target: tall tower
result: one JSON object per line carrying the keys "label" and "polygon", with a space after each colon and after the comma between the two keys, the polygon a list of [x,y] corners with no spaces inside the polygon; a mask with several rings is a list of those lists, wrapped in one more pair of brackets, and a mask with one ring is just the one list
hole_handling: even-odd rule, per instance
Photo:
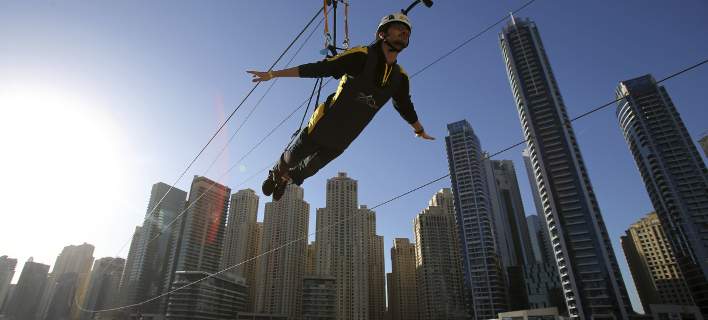
{"label": "tall tower", "polygon": [[621,238],[623,249],[642,304],[646,314],[651,313],[650,304],[694,305],[693,301],[684,278],[680,270],[675,256],[666,237],[656,213],[652,212],[632,225]]}
{"label": "tall tower", "polygon": [[419,313],[422,320],[468,319],[464,305],[462,270],[460,255],[458,228],[456,224],[452,193],[449,187],[438,191],[429,202],[428,206],[414,219],[416,274]]}
{"label": "tall tower", "polygon": [[376,234],[376,215],[374,211],[369,209],[364,205],[360,205],[360,212],[367,217],[369,234],[368,240],[369,244],[367,260],[368,258],[369,275],[368,279],[369,287],[369,320],[383,320],[385,309],[385,273],[383,237]]}
{"label": "tall tower", "polygon": [[417,293],[415,244],[410,243],[410,240],[406,238],[396,238],[391,249],[392,269],[392,283],[394,287],[393,304],[390,308],[392,312],[392,320],[413,320],[418,319],[418,298]]}
{"label": "tall tower", "polygon": [[284,196],[278,201],[266,203],[263,225],[263,231],[260,252],[271,252],[261,257],[257,260],[258,265],[256,303],[256,312],[283,315],[293,319],[301,318],[302,306],[303,278],[305,274],[309,216],[309,204],[304,201],[304,189],[291,183],[286,189]]}
{"label": "tall tower", "polygon": [[337,319],[369,319],[369,273],[368,256],[370,233],[368,215],[358,207],[358,194],[357,181],[348,177],[346,173],[340,172],[337,177],[330,178],[327,182],[326,199],[326,207],[317,209],[316,236],[317,271],[319,275],[328,275],[336,278],[337,314]]}
{"label": "tall tower", "polygon": [[543,212],[539,214],[547,223],[570,317],[584,319],[611,317],[627,320],[631,312],[631,306],[604,221],[602,216],[555,78],[535,23],[527,19],[514,19],[498,35],[511,87],[532,163],[535,181],[541,198]]}
{"label": "tall tower", "polygon": [[688,284],[695,302],[700,307],[704,317],[708,317],[708,172],[701,156],[698,152],[677,110],[664,87],[657,85],[651,74],[622,82],[617,87],[617,97],[623,99],[618,102],[617,117],[627,143],[642,177],[652,203]]}
{"label": "tall tower", "polygon": [[[168,265],[167,281],[164,288],[168,290],[179,286],[185,278],[187,273],[181,273],[177,278],[177,271],[198,271],[190,274],[215,273],[219,271],[219,263],[222,249],[230,189],[205,177],[195,175],[189,192],[188,209],[178,220],[179,227],[173,227],[173,235],[172,240],[176,242],[173,246]],[[180,295],[168,295],[168,310],[170,305],[184,307],[178,299]]]}
{"label": "tall tower", "polygon": [[56,260],[51,273],[48,278],[47,285],[44,291],[43,297],[40,301],[38,311],[38,317],[43,319],[48,318],[52,319],[56,318],[69,317],[74,318],[79,316],[79,310],[75,303],[83,304],[85,292],[94,258],[93,256],[94,246],[86,243],[80,245],[72,245],[64,247],[62,251]]}
{"label": "tall tower", "polygon": [[465,303],[471,308],[475,319],[490,319],[496,317],[498,313],[507,311],[506,286],[497,249],[494,227],[494,219],[490,201],[486,175],[482,160],[482,152],[479,140],[466,120],[462,120],[447,125],[448,131],[446,142],[449,168],[453,191],[457,225],[459,229],[466,295],[470,300]]}
{"label": "tall tower", "polygon": [[247,310],[252,312],[255,298],[256,260],[248,261],[258,254],[259,246],[257,215],[259,199],[254,190],[250,189],[243,189],[231,195],[231,199],[225,240],[221,257],[221,264],[220,269],[225,269],[231,266],[241,264],[228,271],[245,279],[247,285],[249,290],[249,295],[247,305]]}
{"label": "tall tower", "polygon": [[143,226],[136,226],[132,236],[128,254],[119,286],[119,298],[122,304],[126,305],[131,304],[131,295],[134,291],[137,284],[139,269],[139,265],[137,264],[142,253],[141,241],[143,233],[142,234]]}
{"label": "tall tower", "polygon": [[4,303],[8,294],[11,282],[14,276],[17,262],[17,259],[8,258],[8,256],[4,255],[0,257],[0,313],[1,315],[4,307]]}
{"label": "tall tower", "polygon": [[49,266],[41,263],[35,263],[31,257],[25,264],[19,278],[18,282],[4,312],[12,319],[34,319],[37,313],[37,302],[41,297],[47,281]]}
{"label": "tall tower", "polygon": [[[83,308],[89,310],[97,310],[110,308],[118,306],[120,302],[117,295],[121,277],[125,263],[125,259],[119,258],[105,257],[95,261],[90,276]],[[91,319],[94,314],[87,312],[83,312],[80,319]]]}
{"label": "tall tower", "polygon": [[[179,228],[179,223],[173,223],[184,209],[187,193],[177,188],[172,188],[167,184],[160,182],[152,186],[149,202],[146,212],[145,220],[141,230],[139,245],[140,249],[136,251],[133,274],[135,278],[135,283],[127,294],[129,304],[141,302],[157,296],[166,291],[164,276],[169,273],[169,256],[174,244],[171,240],[171,231]],[[160,305],[164,304],[164,299],[160,299],[141,306],[141,314],[152,314],[161,312]]]}

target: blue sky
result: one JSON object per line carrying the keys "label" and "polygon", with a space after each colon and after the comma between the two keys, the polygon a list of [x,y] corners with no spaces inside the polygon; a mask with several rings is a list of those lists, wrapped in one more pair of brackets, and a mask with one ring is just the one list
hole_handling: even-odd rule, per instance
{"label": "blue sky", "polygon": [[[162,181],[171,184],[253,85],[244,70],[266,69],[321,5],[321,1],[119,1],[0,1],[0,122],[0,141],[8,154],[0,163],[7,180],[0,193],[2,226],[11,230],[0,234],[0,253],[19,259],[17,274],[30,254],[41,263],[52,264],[63,246],[85,242],[96,245],[95,257],[126,255],[133,227],[142,222],[152,183]],[[493,153],[523,139],[498,43],[500,25],[412,79],[410,92],[423,125],[438,140],[430,142],[415,138],[410,128],[389,104],[342,156],[304,184],[306,200],[312,205],[310,231],[314,232],[315,208],[324,206],[325,181],[343,170],[359,182],[359,204],[375,205],[448,172],[444,142],[445,124],[467,118],[479,137],[483,148]],[[617,82],[650,73],[658,79],[708,57],[708,3],[699,0],[665,1],[560,1],[538,0],[517,15],[536,21],[571,118],[612,100]],[[574,123],[575,132],[636,309],[640,308],[619,242],[625,228],[653,209],[618,126],[613,106]],[[274,161],[301,120],[299,112],[240,164],[234,163],[305,99],[314,81],[307,79],[280,79],[207,176],[215,179],[235,164],[237,169],[219,180],[234,190],[249,187],[258,191],[263,174],[244,183],[245,179]],[[398,59],[410,75],[526,2],[522,1],[439,1],[430,9],[419,7],[410,13],[414,25],[410,45]],[[708,129],[705,96],[708,80],[708,67],[704,66],[664,83],[694,140]],[[436,190],[451,185],[447,179],[377,209],[378,234],[384,235],[387,272],[390,268],[389,250],[395,237],[413,237],[412,222]],[[408,1],[351,1],[350,30],[353,45],[370,43],[380,16],[408,6]],[[266,89],[268,82],[258,88],[177,187],[187,191],[192,176],[202,174]],[[518,147],[496,157],[514,160],[528,215],[535,213]],[[323,41],[320,28],[295,59],[294,64],[316,61]],[[333,83],[322,92],[333,91]]]}

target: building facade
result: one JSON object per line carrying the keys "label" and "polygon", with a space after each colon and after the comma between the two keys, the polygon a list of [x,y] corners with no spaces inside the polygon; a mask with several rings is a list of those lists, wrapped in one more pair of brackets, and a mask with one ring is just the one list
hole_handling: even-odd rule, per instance
{"label": "building facade", "polygon": [[694,303],[683,275],[656,213],[652,212],[632,225],[621,238],[622,246],[636,287],[645,312],[649,314],[650,304],[694,305]]}
{"label": "building facade", "polygon": [[455,216],[452,191],[448,188],[438,190],[429,202],[428,206],[414,220],[416,272],[417,291],[420,320],[468,319],[464,304],[462,266],[460,254],[459,237]]}
{"label": "building facade", "polygon": [[619,100],[616,114],[626,141],[641,175],[652,203],[691,292],[695,303],[701,308],[704,318],[708,318],[708,171],[666,89],[658,84],[650,74],[633,79],[622,81],[615,92]]}
{"label": "building facade", "polygon": [[288,185],[282,198],[278,201],[266,203],[263,225],[263,231],[260,252],[267,253],[257,259],[258,267],[256,278],[256,311],[260,313],[286,315],[292,319],[300,319],[302,311],[303,277],[305,273],[309,218],[309,204],[304,201],[304,189],[293,184]]}
{"label": "building facade", "polygon": [[[101,310],[120,306],[119,294],[119,286],[125,263],[125,259],[109,257],[105,257],[95,261],[91,272],[83,305],[83,309],[88,310]],[[90,312],[82,312],[80,319],[85,320],[92,319],[93,314]]]}
{"label": "building facade", "polygon": [[480,142],[468,122],[464,120],[447,125],[448,135],[446,141],[449,169],[452,185],[457,224],[461,243],[460,247],[463,264],[463,274],[467,299],[466,304],[472,313],[475,319],[492,319],[500,312],[506,311],[508,307],[506,285],[496,242],[494,218],[491,206],[486,174],[483,163],[483,157]]}
{"label": "building facade", "polygon": [[411,243],[409,239],[405,238],[395,238],[391,249],[392,271],[391,273],[393,289],[392,299],[393,305],[389,306],[393,320],[414,320],[418,319],[418,297],[417,292],[416,269],[415,243]]}
{"label": "building facade", "polygon": [[244,283],[228,277],[228,274],[213,276],[206,272],[200,271],[176,271],[172,289],[182,288],[170,295],[165,315],[165,320],[190,320],[194,319],[213,320],[235,320],[239,313],[245,311],[246,305],[247,291]]}
{"label": "building facade", "polygon": [[527,19],[520,20],[512,17],[511,21],[498,36],[513,96],[515,101],[534,174],[535,185],[539,192],[543,212],[537,213],[546,221],[569,315],[573,319],[588,319],[611,318],[628,319],[632,311],[628,296],[602,215],[557,83],[536,24]]}
{"label": "building facade", "polygon": [[16,263],[17,265],[17,259],[9,258],[8,256],[4,255],[0,257],[0,314],[2,314],[5,302],[7,298],[10,289],[10,285],[15,273]]}
{"label": "building facade", "polygon": [[46,285],[49,270],[49,266],[44,264],[34,262],[30,257],[24,266],[17,284],[10,299],[9,300],[5,309],[5,313],[11,319],[34,319],[37,315],[37,303],[41,298]]}
{"label": "building facade", "polygon": [[316,250],[317,274],[331,276],[336,279],[337,305],[337,319],[369,319],[369,267],[368,260],[371,234],[368,215],[358,207],[358,182],[341,171],[337,176],[327,180],[326,201],[326,208],[317,208],[316,235]]}
{"label": "building facade", "polygon": [[256,270],[257,263],[254,257],[259,253],[260,241],[258,229],[257,215],[259,199],[254,190],[250,189],[244,189],[232,194],[230,203],[228,220],[226,228],[226,233],[221,260],[221,265],[220,269],[225,269],[231,266],[236,266],[228,271],[234,275],[244,278],[249,289],[249,293],[247,305],[247,310],[252,312],[255,304]]}

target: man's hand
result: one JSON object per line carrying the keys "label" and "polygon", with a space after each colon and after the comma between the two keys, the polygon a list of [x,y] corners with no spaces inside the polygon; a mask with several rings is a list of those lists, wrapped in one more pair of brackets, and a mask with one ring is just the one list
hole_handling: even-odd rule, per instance
{"label": "man's hand", "polygon": [[256,71],[247,71],[247,73],[250,73],[253,77],[252,83],[253,82],[259,82],[271,80],[273,77],[274,79],[273,71],[264,72]]}
{"label": "man's hand", "polygon": [[435,140],[435,138],[429,135],[424,131],[415,135],[417,136],[417,137],[428,140]]}

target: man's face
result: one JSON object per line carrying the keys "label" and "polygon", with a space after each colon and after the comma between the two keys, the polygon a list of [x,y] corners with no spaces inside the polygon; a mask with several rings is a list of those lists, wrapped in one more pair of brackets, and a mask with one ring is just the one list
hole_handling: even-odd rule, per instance
{"label": "man's face", "polygon": [[387,37],[387,41],[392,45],[401,50],[407,47],[409,43],[410,31],[407,25],[399,22],[394,22],[389,25],[384,37]]}

